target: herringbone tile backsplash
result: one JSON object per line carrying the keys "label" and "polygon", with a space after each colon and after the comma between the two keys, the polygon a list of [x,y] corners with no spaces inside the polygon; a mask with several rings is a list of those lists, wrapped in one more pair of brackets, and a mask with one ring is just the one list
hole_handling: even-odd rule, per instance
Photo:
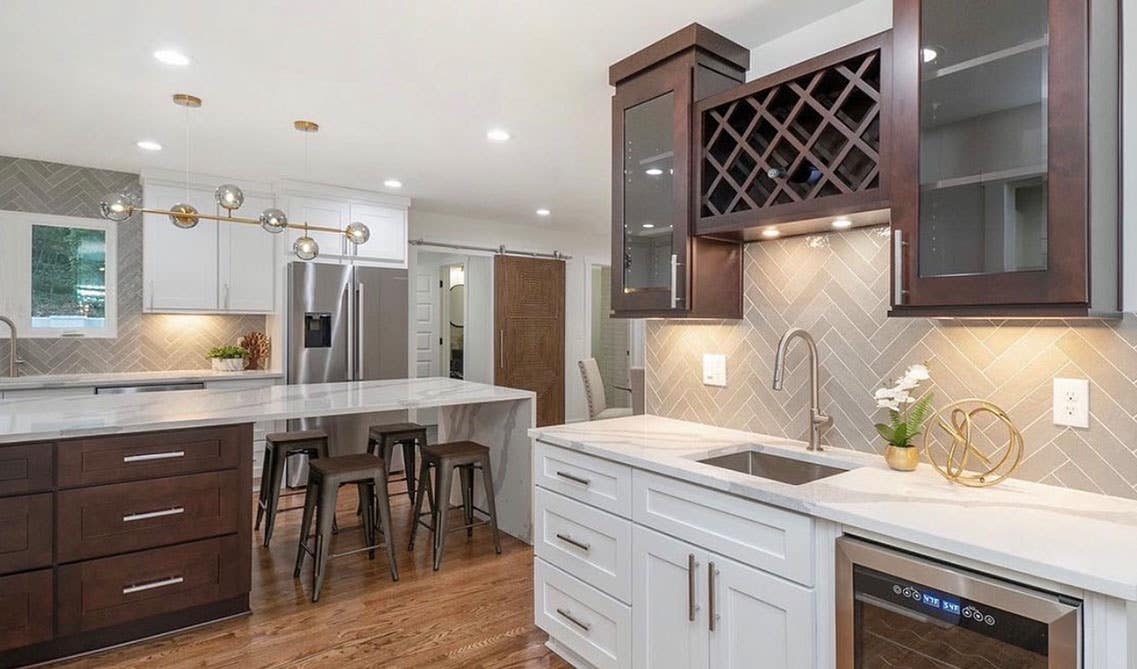
{"label": "herringbone tile backsplash", "polygon": [[[142,315],[142,225],[140,215],[118,225],[118,337],[114,339],[20,339],[19,355],[25,362],[20,373],[27,375],[46,374],[176,370],[206,368],[210,364],[203,354],[212,346],[234,343],[238,337],[252,330],[265,330],[264,316],[178,315]],[[107,193],[124,191],[133,193],[141,199],[139,175],[55,163],[0,156],[0,209],[92,218],[98,218],[98,203]],[[7,349],[5,345],[0,352],[0,369],[7,369]]]}
{"label": "herringbone tile backsplash", "polygon": [[[779,338],[789,327],[805,327],[819,341],[822,410],[835,418],[825,442],[862,451],[881,451],[884,445],[872,426],[883,418],[871,397],[873,390],[912,363],[927,362],[932,370],[936,406],[971,397],[988,399],[1003,407],[1023,432],[1027,454],[1016,476],[1047,483],[1137,498],[1137,317],[1131,314],[1120,321],[944,321],[887,317],[889,282],[889,232],[887,226],[750,244],[744,248],[744,320],[700,323],[650,321],[647,330],[647,409],[651,413],[774,435],[805,438],[808,409],[808,374],[803,347],[797,341],[788,358],[785,391],[771,390],[774,354]],[[1052,378],[1086,378],[1090,379],[1090,429],[1058,428],[1051,423]],[[728,385],[724,388],[705,387],[701,381],[702,353],[728,355]]]}

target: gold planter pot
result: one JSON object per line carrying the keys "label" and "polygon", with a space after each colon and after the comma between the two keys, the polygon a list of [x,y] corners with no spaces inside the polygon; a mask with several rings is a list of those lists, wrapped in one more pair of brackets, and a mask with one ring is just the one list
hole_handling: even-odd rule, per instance
{"label": "gold planter pot", "polygon": [[900,447],[888,444],[885,451],[885,459],[890,468],[899,471],[912,471],[916,469],[920,460],[919,450],[915,446]]}

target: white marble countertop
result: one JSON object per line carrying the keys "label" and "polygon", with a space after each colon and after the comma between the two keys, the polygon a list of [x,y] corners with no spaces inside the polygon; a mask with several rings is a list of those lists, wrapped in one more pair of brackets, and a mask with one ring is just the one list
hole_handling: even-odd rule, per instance
{"label": "white marble countertop", "polygon": [[117,386],[150,383],[179,383],[213,381],[271,378],[283,378],[283,371],[262,370],[231,372],[220,372],[207,369],[161,371],[65,374],[20,376],[16,377],[0,377],[0,392],[7,390],[24,390],[95,386]]}
{"label": "white marble countertop", "polygon": [[[1137,501],[1011,479],[993,487],[976,489],[949,483],[927,464],[911,474],[889,470],[880,456],[833,448],[818,454],[807,453],[802,442],[652,416],[636,416],[601,421],[531,429],[530,436],[552,444],[603,457],[920,546],[1008,570],[1131,601],[1137,601]],[[696,459],[752,447],[852,470],[796,487],[699,463]]]}
{"label": "white marble countertop", "polygon": [[94,395],[87,397],[69,397],[65,400],[37,398],[0,400],[0,443],[64,438],[118,433],[290,419],[484,403],[535,398],[534,392],[438,377],[427,378],[316,384],[282,385],[250,389],[208,389],[122,395]]}

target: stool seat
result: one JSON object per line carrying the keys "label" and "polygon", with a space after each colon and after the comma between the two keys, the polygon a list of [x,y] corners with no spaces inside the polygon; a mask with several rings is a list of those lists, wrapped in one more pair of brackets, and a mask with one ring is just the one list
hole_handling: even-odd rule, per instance
{"label": "stool seat", "polygon": [[369,437],[377,439],[384,437],[397,439],[402,438],[414,438],[421,432],[426,430],[426,426],[411,422],[404,422],[370,426]]}
{"label": "stool seat", "polygon": [[314,429],[310,430],[306,430],[270,433],[266,435],[265,439],[276,444],[282,445],[327,439],[329,435],[323,430]]}
{"label": "stool seat", "polygon": [[378,472],[383,472],[384,464],[382,459],[376,455],[366,454],[352,454],[318,459],[309,463],[310,471],[328,480],[338,480],[344,482],[354,482],[359,479],[371,478]]}
{"label": "stool seat", "polygon": [[480,457],[489,453],[489,447],[470,441],[457,441],[424,446],[421,450],[424,457],[430,457],[436,459],[452,459],[459,458]]}

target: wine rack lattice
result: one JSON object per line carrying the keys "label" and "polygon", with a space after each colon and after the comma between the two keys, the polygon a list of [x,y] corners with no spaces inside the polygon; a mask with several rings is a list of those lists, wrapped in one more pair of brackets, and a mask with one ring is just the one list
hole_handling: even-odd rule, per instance
{"label": "wine rack lattice", "polygon": [[862,192],[880,186],[881,52],[877,49],[705,110],[702,121],[700,216],[705,218],[809,201],[817,198]]}

